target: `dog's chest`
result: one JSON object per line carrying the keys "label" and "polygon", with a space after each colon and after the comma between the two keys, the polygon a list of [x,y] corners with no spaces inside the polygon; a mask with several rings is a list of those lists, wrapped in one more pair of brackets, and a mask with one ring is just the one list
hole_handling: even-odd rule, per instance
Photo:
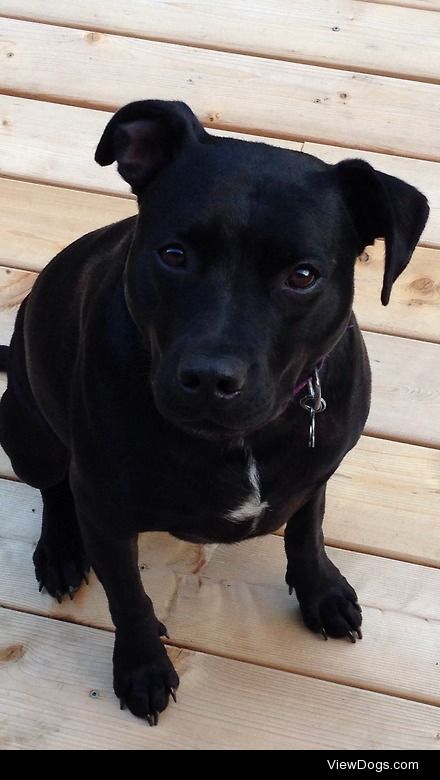
{"label": "dog's chest", "polygon": [[238,525],[246,523],[250,525],[250,532],[253,533],[257,527],[262,516],[269,506],[268,502],[263,499],[261,493],[261,485],[259,469],[257,462],[251,450],[246,453],[246,477],[248,484],[248,492],[246,496],[237,502],[236,507],[225,513],[224,517],[227,522]]}
{"label": "dog's chest", "polygon": [[[215,463],[206,464],[200,471],[192,464],[192,469],[186,470],[185,478],[180,483],[179,508],[169,502],[165,511],[170,524],[163,529],[189,541],[231,543],[259,534],[271,514],[269,502],[265,496],[265,490],[261,466],[249,448],[243,448],[232,453],[227,453]],[[167,494],[171,503],[177,492],[170,490]]]}

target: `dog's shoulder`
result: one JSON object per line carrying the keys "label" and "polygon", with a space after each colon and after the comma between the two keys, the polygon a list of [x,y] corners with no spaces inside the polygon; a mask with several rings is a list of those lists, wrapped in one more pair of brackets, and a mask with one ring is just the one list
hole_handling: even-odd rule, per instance
{"label": "dog's shoulder", "polygon": [[77,320],[84,305],[96,295],[105,293],[105,290],[114,285],[114,280],[122,277],[125,261],[132,238],[136,218],[132,217],[99,229],[84,235],[65,248],[49,262],[37,279],[27,302],[27,323],[31,325],[34,319],[39,322],[39,327],[49,317],[54,326],[63,329],[68,320]]}
{"label": "dog's shoulder", "polygon": [[[89,324],[90,319],[96,320],[95,312],[102,313],[122,279],[125,261],[133,234],[135,218],[130,218],[86,234],[60,252],[46,267],[37,279],[32,290],[25,303],[23,334],[28,349],[37,357],[34,363],[40,365],[36,381],[49,381],[47,377],[55,375],[57,384],[70,385],[76,356],[83,347],[86,332],[94,331]],[[92,341],[99,341],[97,333],[91,333]]]}
{"label": "dog's shoulder", "polygon": [[60,284],[64,287],[74,284],[83,274],[99,266],[123,265],[126,255],[124,248],[129,246],[133,234],[136,217],[130,217],[121,221],[99,228],[80,237],[57,254],[42,271],[37,281],[39,286],[45,286],[52,283]]}

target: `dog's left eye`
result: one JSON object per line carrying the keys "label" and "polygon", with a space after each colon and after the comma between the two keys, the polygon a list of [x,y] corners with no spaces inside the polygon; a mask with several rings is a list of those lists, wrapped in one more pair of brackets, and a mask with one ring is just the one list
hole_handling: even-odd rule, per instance
{"label": "dog's left eye", "polygon": [[285,285],[290,289],[304,289],[309,288],[315,284],[319,276],[317,272],[311,267],[307,265],[300,265],[291,271],[285,281]]}
{"label": "dog's left eye", "polygon": [[159,254],[163,263],[168,266],[172,268],[183,268],[186,264],[185,252],[181,247],[175,246],[166,246],[159,250]]}

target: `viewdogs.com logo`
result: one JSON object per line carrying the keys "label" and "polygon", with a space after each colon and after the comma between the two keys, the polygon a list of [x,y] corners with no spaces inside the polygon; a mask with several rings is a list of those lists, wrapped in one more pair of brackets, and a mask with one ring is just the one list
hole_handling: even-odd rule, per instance
{"label": "viewdogs.com logo", "polygon": [[327,763],[330,769],[343,770],[372,770],[379,772],[385,771],[390,769],[399,770],[418,770],[418,762],[414,761],[402,762],[397,761],[391,763],[387,761],[369,761],[362,759],[351,761],[327,760]]}

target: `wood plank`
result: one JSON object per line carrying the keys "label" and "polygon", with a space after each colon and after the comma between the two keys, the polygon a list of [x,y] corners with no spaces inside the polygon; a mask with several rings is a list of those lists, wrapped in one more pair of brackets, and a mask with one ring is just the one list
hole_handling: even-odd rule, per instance
{"label": "wood plank", "polygon": [[2,129],[2,143],[0,151],[0,175],[46,182],[63,186],[131,197],[130,188],[117,173],[115,166],[102,168],[94,162],[95,149],[111,113],[84,109],[13,97],[0,94],[0,122]]}
{"label": "wood plank", "polygon": [[[136,212],[136,203],[132,200],[0,178],[0,265],[15,269],[38,271],[59,251],[80,236],[96,228],[129,216]],[[409,267],[394,287],[390,305],[383,308],[379,299],[383,273],[383,244],[379,243],[364,253],[362,262],[357,263],[355,309],[359,322],[364,329],[437,342],[439,338],[440,270],[440,251],[418,247]],[[0,273],[0,307],[14,303],[16,292],[12,289],[12,299],[8,293],[8,284],[18,282],[18,275],[9,278],[4,268]]]}
{"label": "wood plank", "polygon": [[[11,338],[18,308],[22,301],[30,291],[38,274],[33,272],[12,270],[11,268],[0,268],[0,316],[2,324],[2,328],[0,340],[2,344],[8,344]],[[2,336],[5,341],[1,341]]]}
{"label": "wood plank", "polygon": [[381,154],[364,151],[360,152],[353,148],[341,148],[305,142],[303,151],[318,157],[331,164],[335,164],[341,160],[352,157],[361,157],[379,170],[402,179],[421,190],[428,198],[431,210],[427,225],[422,236],[422,242],[425,243],[438,245],[440,236],[440,164],[421,160],[416,161],[408,158]]}
{"label": "wood plank", "polygon": [[[364,610],[364,640],[355,646],[343,641],[326,642],[303,627],[294,597],[289,597],[284,583],[285,559],[282,538],[269,536],[233,546],[198,546],[175,540],[165,534],[144,534],[141,539],[139,560],[144,584],[155,605],[156,613],[166,623],[172,642],[190,649],[207,652],[356,687],[369,689],[431,704],[440,704],[437,661],[440,638],[440,576],[437,569],[331,548],[330,556],[357,590]],[[60,605],[46,594],[39,594],[32,566],[32,552],[39,528],[38,494],[22,491],[23,485],[9,483],[9,488],[16,488],[21,508],[18,515],[11,509],[5,520],[0,555],[0,598],[2,606],[102,628],[112,628],[105,595],[94,576],[75,598]],[[17,516],[24,521],[18,530]],[[15,518],[11,537],[8,533]]]}
{"label": "wood plank", "polygon": [[103,32],[129,35],[138,38],[167,41],[288,60],[427,80],[440,78],[440,18],[435,14],[406,8],[397,12],[388,6],[372,5],[364,2],[340,0],[299,0],[275,0],[268,5],[264,0],[254,0],[253,4],[239,3],[234,0],[224,0],[220,5],[212,0],[202,3],[192,0],[176,3],[158,3],[154,0],[132,0],[128,6],[112,0],[91,5],[89,0],[79,0],[73,5],[67,0],[59,0],[55,3],[43,3],[39,0],[0,0],[0,14],[19,19],[90,29]]}
{"label": "wood plank", "polygon": [[[0,265],[39,272],[59,251],[82,235],[106,224],[110,224],[130,216],[137,212],[136,200],[19,181],[0,178]],[[0,285],[8,281],[3,273]]]}
{"label": "wood plank", "polygon": [[[119,195],[134,199],[128,186],[117,173],[116,166],[102,168],[94,162],[95,149],[105,126],[111,117],[112,113],[8,96],[0,94],[0,121],[4,141],[0,153],[0,175],[46,182],[63,186]],[[298,151],[303,147],[301,142],[278,139],[231,131],[220,131],[210,128],[210,133],[252,141],[258,141]]]}
{"label": "wood plank", "polygon": [[370,358],[373,380],[372,406],[365,430],[369,435],[389,438],[430,447],[440,447],[440,345],[375,333],[363,332]]}
{"label": "wood plank", "polygon": [[357,264],[355,280],[355,294],[354,310],[361,327],[366,330],[436,342],[440,342],[440,250],[417,247],[409,266],[394,285],[390,302],[387,307],[382,306],[379,298],[384,266],[384,247],[382,242],[377,242],[374,247],[368,247]]}
{"label": "wood plank", "polygon": [[327,544],[433,566],[440,568],[440,451],[371,437],[363,436],[355,448],[347,455],[339,469],[328,483],[326,517],[324,526]]}
{"label": "wood plank", "polygon": [[[189,103],[205,124],[227,129],[261,133],[287,138],[350,146],[440,161],[440,128],[437,108],[439,89],[437,85],[300,64],[112,35],[9,19],[0,19],[0,36],[7,53],[0,79],[1,91],[19,95],[110,110],[130,101],[147,97],[144,85],[147,72],[149,93],[167,99],[180,99]],[[130,73],[130,79],[121,78],[124,73]]]}
{"label": "wood plank", "polygon": [[412,749],[437,749],[438,711],[433,707],[295,675],[175,648],[168,650],[181,677],[177,706],[172,704],[161,717],[159,727],[151,729],[127,712],[120,711],[112,689],[111,670],[112,636],[105,632],[2,610],[0,711],[1,745],[3,749],[146,750],[221,750],[362,749],[405,749],[410,742]]}
{"label": "wood plank", "polygon": [[[432,343],[364,331],[364,336],[370,356],[373,378],[372,407],[365,431],[370,435],[389,438],[430,447],[440,447],[440,345]],[[21,299],[28,291],[35,277],[32,273],[0,267],[0,343],[9,344],[16,312]]]}

